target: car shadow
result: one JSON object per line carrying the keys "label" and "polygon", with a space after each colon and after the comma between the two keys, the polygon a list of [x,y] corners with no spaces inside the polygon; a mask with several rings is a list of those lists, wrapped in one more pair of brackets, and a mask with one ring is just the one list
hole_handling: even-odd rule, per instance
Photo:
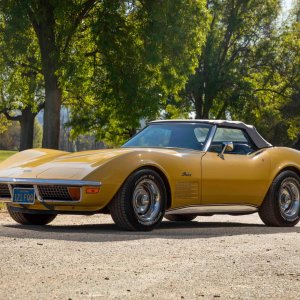
{"label": "car shadow", "polygon": [[186,223],[180,222],[174,222],[164,221],[158,228],[150,232],[133,232],[123,231],[113,224],[95,224],[73,225],[62,225],[34,226],[10,225],[2,225],[0,228],[0,236],[5,237],[25,239],[45,239],[71,241],[84,242],[103,242],[124,241],[146,239],[156,238],[167,239],[205,239],[219,237],[246,235],[255,235],[259,236],[263,235],[283,233],[300,233],[300,227],[284,228],[286,227],[269,227],[264,225],[233,222],[199,222],[195,221]]}

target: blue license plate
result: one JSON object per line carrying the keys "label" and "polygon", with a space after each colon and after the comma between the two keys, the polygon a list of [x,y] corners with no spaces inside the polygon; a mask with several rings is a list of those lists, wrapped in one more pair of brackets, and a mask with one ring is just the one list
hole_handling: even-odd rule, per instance
{"label": "blue license plate", "polygon": [[34,188],[14,188],[13,191],[12,203],[25,204],[34,204],[35,200],[35,192]]}

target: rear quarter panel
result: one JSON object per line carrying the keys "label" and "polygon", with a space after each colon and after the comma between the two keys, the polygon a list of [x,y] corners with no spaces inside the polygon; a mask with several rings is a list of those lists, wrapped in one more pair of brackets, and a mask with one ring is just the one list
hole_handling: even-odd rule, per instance
{"label": "rear quarter panel", "polygon": [[291,148],[281,147],[274,147],[267,150],[270,156],[271,160],[271,169],[269,181],[269,186],[270,186],[272,182],[279,173],[288,168],[293,168],[298,171],[298,175],[300,172],[300,151]]}

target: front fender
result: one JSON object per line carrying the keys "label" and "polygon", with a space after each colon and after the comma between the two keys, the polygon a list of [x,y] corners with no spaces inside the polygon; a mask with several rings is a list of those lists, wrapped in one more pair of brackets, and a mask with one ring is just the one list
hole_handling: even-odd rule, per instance
{"label": "front fender", "polygon": [[[200,190],[201,167],[200,165],[201,157],[204,153],[196,151],[181,151],[181,152],[172,150],[168,151],[155,151],[146,149],[127,153],[121,156],[118,156],[105,163],[84,178],[86,180],[101,181],[102,185],[100,189],[99,197],[101,198],[101,203],[105,203],[106,206],[112,199],[129,176],[138,169],[149,167],[158,169],[162,173],[164,174],[169,184],[171,195],[176,195],[176,183],[185,181],[186,182],[197,182]],[[184,205],[184,200],[172,198],[172,206],[180,206]],[[190,177],[182,177],[182,173],[187,171],[193,175]],[[199,198],[196,198],[192,204],[199,204]],[[200,197],[200,192],[198,196]]]}

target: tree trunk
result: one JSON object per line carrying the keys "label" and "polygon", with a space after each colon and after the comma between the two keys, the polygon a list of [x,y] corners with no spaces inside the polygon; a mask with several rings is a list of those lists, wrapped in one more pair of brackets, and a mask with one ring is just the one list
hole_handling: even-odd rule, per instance
{"label": "tree trunk", "polygon": [[197,75],[199,79],[198,82],[199,86],[194,87],[194,89],[192,92],[192,97],[194,100],[195,109],[196,115],[196,119],[202,119],[203,107],[204,88],[203,76],[203,72],[201,72],[202,68],[198,67],[196,76]]}
{"label": "tree trunk", "polygon": [[215,99],[213,93],[213,91],[209,89],[209,85],[207,85],[205,91],[205,98],[203,107],[203,111],[202,118],[205,119],[209,119],[210,112],[213,106],[213,103]]}
{"label": "tree trunk", "polygon": [[198,95],[196,96],[198,97],[194,97],[195,105],[196,119],[201,119],[202,117],[202,111],[203,107],[202,98],[202,94]]}
{"label": "tree trunk", "polygon": [[216,118],[219,119],[226,119],[226,115],[225,113],[227,105],[227,104],[224,100],[224,105],[223,103],[222,107],[218,113]]}
{"label": "tree trunk", "polygon": [[61,96],[61,90],[59,89],[57,79],[53,78],[52,80],[45,80],[46,85],[45,86],[45,104],[44,115],[43,136],[43,140],[42,144],[44,148],[58,149],[59,145],[60,125]]}
{"label": "tree trunk", "polygon": [[60,121],[60,113],[62,98],[62,93],[59,84],[57,73],[59,66],[59,52],[55,37],[55,27],[54,8],[50,0],[39,0],[36,11],[29,11],[29,15],[38,38],[41,53],[42,67],[45,84],[45,104],[44,115],[43,138],[42,144],[44,148],[58,149],[59,145]]}
{"label": "tree trunk", "polygon": [[30,106],[22,110],[22,114],[20,119],[19,120],[20,125],[21,129],[20,144],[20,151],[22,151],[28,149],[33,148],[34,127],[34,122],[36,114],[31,111],[31,107]]}
{"label": "tree trunk", "polygon": [[209,119],[209,114],[211,110],[213,102],[214,99],[209,97],[206,95],[201,94],[195,98],[195,103],[196,119]]}

